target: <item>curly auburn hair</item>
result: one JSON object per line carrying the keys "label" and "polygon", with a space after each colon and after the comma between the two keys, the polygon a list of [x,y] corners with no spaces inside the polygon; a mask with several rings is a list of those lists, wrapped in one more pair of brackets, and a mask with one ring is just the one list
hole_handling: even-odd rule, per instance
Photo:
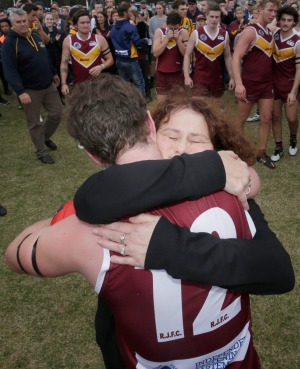
{"label": "curly auburn hair", "polygon": [[232,150],[244,161],[251,167],[256,161],[256,155],[254,146],[228,121],[220,111],[219,106],[214,100],[206,97],[191,97],[184,94],[174,94],[166,97],[155,109],[152,114],[157,130],[164,124],[168,122],[171,114],[175,113],[184,109],[190,109],[202,115],[206,120],[211,141],[215,150]]}

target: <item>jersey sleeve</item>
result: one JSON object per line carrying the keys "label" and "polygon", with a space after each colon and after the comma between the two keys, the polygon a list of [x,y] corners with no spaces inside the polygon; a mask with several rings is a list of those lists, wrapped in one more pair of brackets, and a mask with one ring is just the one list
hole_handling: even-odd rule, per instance
{"label": "jersey sleeve", "polygon": [[177,156],[170,160],[162,160],[144,161],[123,165],[115,165],[90,177],[79,189],[75,195],[74,204],[78,218],[83,221],[94,224],[100,223],[105,224],[119,220],[127,216],[147,211],[155,207],[166,205],[183,200],[199,198],[224,188],[226,176],[222,160],[216,151],[206,151],[198,154]]}
{"label": "jersey sleeve", "polygon": [[73,201],[73,200],[70,201],[64,204],[58,209],[56,213],[53,217],[50,224],[52,225],[74,214],[75,212]]}
{"label": "jersey sleeve", "polygon": [[295,283],[295,277],[290,258],[283,246],[276,236],[270,229],[259,207],[254,200],[249,200],[250,214],[255,224],[257,230],[253,240],[239,239],[220,239],[208,233],[191,233],[188,228],[182,228],[169,222],[165,219],[161,218],[154,231],[151,239],[146,257],[145,268],[150,269],[165,269],[173,278],[185,279],[208,285],[214,285],[233,290],[262,295],[267,294],[277,294],[291,291]]}

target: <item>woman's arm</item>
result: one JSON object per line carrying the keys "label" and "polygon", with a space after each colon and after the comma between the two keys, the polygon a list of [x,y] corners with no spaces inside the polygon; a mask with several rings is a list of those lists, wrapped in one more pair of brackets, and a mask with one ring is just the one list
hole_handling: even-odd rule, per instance
{"label": "woman's arm", "polygon": [[248,187],[250,175],[247,165],[241,161],[235,159],[233,153],[224,151],[218,153],[214,151],[208,151],[197,154],[177,156],[170,160],[161,160],[145,161],[122,165],[116,165],[109,168],[92,176],[80,187],[75,196],[74,201],[77,216],[83,221],[94,224],[100,223],[105,224],[119,220],[127,216],[144,212],[155,207],[166,205],[179,201],[198,198],[222,189],[239,197],[240,201],[246,203],[246,194]]}

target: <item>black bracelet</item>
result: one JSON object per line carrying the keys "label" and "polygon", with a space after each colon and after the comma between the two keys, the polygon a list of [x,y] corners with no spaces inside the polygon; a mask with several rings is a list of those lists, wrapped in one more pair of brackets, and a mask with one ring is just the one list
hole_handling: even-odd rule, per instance
{"label": "black bracelet", "polygon": [[34,270],[39,276],[43,277],[43,275],[40,271],[37,264],[36,257],[36,251],[37,243],[39,238],[38,237],[34,244],[32,250],[32,258],[31,256],[32,261],[32,265]]}
{"label": "black bracelet", "polygon": [[22,245],[26,238],[30,236],[31,234],[31,233],[27,235],[21,242],[18,246],[16,256],[18,264],[20,268],[24,273],[28,274],[28,273],[23,266],[20,260],[19,254],[21,245]]}

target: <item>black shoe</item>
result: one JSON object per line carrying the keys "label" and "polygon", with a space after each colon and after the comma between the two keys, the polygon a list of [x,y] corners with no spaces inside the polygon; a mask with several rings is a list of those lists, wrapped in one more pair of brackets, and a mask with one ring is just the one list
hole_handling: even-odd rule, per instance
{"label": "black shoe", "polygon": [[0,204],[0,216],[5,216],[7,214],[7,210],[2,206]]}
{"label": "black shoe", "polygon": [[55,151],[53,150],[57,150],[57,146],[53,141],[49,139],[50,140],[45,140],[45,144],[49,149]]}
{"label": "black shoe", "polygon": [[37,159],[39,160],[44,164],[54,164],[55,162],[52,158],[52,157],[47,154]]}
{"label": "black shoe", "polygon": [[0,104],[5,105],[7,105],[11,103],[7,100],[1,97],[0,98]]}
{"label": "black shoe", "polygon": [[263,155],[257,156],[257,162],[259,162],[266,166],[267,167],[271,169],[275,169],[275,165],[269,156],[265,153],[261,154]]}

